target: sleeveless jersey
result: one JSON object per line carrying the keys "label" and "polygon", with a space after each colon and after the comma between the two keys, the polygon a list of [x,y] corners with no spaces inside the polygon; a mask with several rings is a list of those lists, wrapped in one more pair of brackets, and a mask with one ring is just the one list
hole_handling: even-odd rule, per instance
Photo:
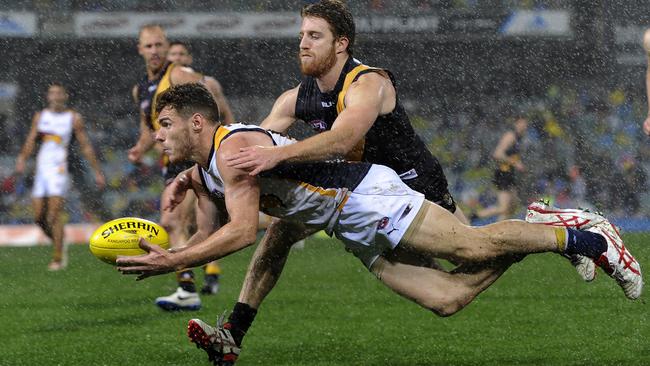
{"label": "sleeveless jersey", "polygon": [[144,115],[148,125],[152,130],[157,131],[160,127],[157,120],[157,113],[155,113],[155,102],[158,95],[169,88],[171,85],[171,72],[176,65],[172,63],[166,63],[163,67],[157,77],[153,80],[149,80],[147,75],[137,84],[137,102],[141,111]]}
{"label": "sleeveless jersey", "polygon": [[[158,74],[157,78],[153,80],[149,80],[147,75],[138,83],[137,89],[138,103],[148,125],[152,130],[157,131],[160,127],[157,119],[158,115],[155,111],[156,109],[156,98],[163,92],[172,86],[171,79],[171,72],[176,65],[173,63],[166,63]],[[166,155],[163,154],[163,176],[166,182],[175,177],[176,175],[192,166],[193,162],[188,162],[170,163]]]}
{"label": "sleeveless jersey", "polygon": [[[314,163],[283,164],[259,175],[260,189],[260,210],[272,216],[308,224],[325,225],[330,229],[334,226],[337,218],[351,191],[355,189],[366,175],[372,164],[365,163],[323,162]],[[224,184],[217,166],[217,154],[221,143],[234,134],[245,131],[253,131],[266,134],[273,140],[274,145],[288,145],[297,141],[280,134],[268,131],[253,125],[237,124],[219,126],[215,133],[213,146],[210,154],[208,170],[200,167],[200,171],[203,184],[212,195],[220,198],[224,198]]]}
{"label": "sleeveless jersey", "polygon": [[68,147],[72,136],[73,130],[74,112],[68,109],[62,112],[56,112],[45,108],[41,113],[37,123],[37,130],[42,143],[37,156],[37,170],[46,170],[55,169],[60,172],[67,172],[67,163]]}
{"label": "sleeveless jersey", "polygon": [[[439,163],[415,132],[406,113],[397,96],[394,111],[377,118],[359,145],[354,150],[357,156],[348,156],[348,160],[359,160],[387,166],[396,171],[405,183],[415,190],[425,194],[428,199],[442,205],[446,208],[455,210],[455,205],[449,193],[446,178]],[[364,74],[371,72],[376,72],[388,75],[394,86],[395,82],[393,75],[387,70],[367,66],[350,56],[345,65],[335,87],[331,92],[321,92],[314,77],[309,76],[303,77],[299,88],[295,110],[295,116],[308,124],[318,133],[330,130],[339,113],[345,108],[345,96],[351,84]]]}

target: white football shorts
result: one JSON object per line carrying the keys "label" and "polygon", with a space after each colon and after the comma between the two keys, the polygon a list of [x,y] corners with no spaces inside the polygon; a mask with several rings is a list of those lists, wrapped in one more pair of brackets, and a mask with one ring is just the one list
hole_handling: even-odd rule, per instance
{"label": "white football shorts", "polygon": [[50,167],[46,169],[38,169],[34,178],[34,183],[32,191],[32,197],[37,198],[57,196],[61,197],[65,197],[67,193],[69,185],[69,176],[64,165],[58,167]]}
{"label": "white football shorts", "polygon": [[345,244],[347,249],[357,256],[368,269],[380,255],[393,249],[397,246],[416,216],[425,199],[424,195],[413,190],[401,181],[397,173],[388,167],[373,164],[366,176],[351,194],[343,207],[333,231],[337,238]]}

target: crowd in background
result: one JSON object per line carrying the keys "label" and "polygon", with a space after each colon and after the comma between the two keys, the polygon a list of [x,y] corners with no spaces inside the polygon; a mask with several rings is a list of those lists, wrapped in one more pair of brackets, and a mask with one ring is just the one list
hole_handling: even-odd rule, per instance
{"label": "crowd in background", "polygon": [[[631,217],[650,214],[650,201],[646,185],[650,159],[650,147],[639,127],[644,116],[645,99],[619,87],[608,88],[592,84],[579,86],[553,84],[541,95],[485,95],[478,99],[468,97],[426,102],[408,97],[404,103],[420,136],[442,163],[451,185],[451,191],[467,211],[494,203],[495,191],[491,181],[494,164],[491,156],[501,134],[511,126],[513,115],[522,113],[529,118],[530,126],[524,140],[523,160],[527,169],[518,183],[522,212],[526,202],[542,197],[553,199],[556,205],[563,207],[589,207],[605,211],[611,215]],[[135,166],[127,161],[126,152],[137,136],[138,128],[135,114],[103,123],[89,124],[89,132],[107,173],[107,188],[101,195],[93,189],[90,177],[77,174],[69,205],[70,223],[125,216],[156,217],[162,183],[159,177],[160,159],[155,153],[149,154],[142,165]],[[0,187],[3,193],[0,205],[0,224],[30,222],[29,202],[30,176],[15,177],[6,170],[0,172]],[[231,100],[235,111],[245,109],[245,105],[258,105],[256,110],[248,110],[247,121],[260,121],[270,109],[272,100],[263,101],[240,99]],[[293,132],[302,138],[310,132],[304,128]],[[72,154],[72,164],[79,164],[78,154]],[[6,158],[9,165],[14,157]]]}
{"label": "crowd in background", "polygon": [[[640,127],[647,110],[644,85],[645,59],[641,67],[616,70],[615,65],[616,52],[595,52],[582,36],[574,41],[526,39],[472,38],[466,40],[460,32],[453,41],[429,41],[424,37],[408,38],[408,42],[385,35],[360,35],[357,45],[361,60],[375,66],[389,67],[397,77],[400,96],[418,133],[443,164],[454,195],[466,211],[488,206],[495,200],[491,178],[495,166],[491,154],[515,114],[525,114],[530,120],[523,156],[527,170],[518,184],[522,210],[525,202],[541,197],[553,198],[559,207],[591,207],[619,216],[650,216],[650,197],[647,193],[646,178],[650,168],[650,145]],[[33,39],[7,40],[7,57],[0,59],[5,81],[14,80],[20,90],[12,116],[0,115],[0,224],[31,222],[29,199],[32,175],[16,177],[12,170],[29,122],[28,117],[45,105],[40,98],[49,79],[65,82],[72,96],[70,104],[86,117],[88,131],[106,171],[107,189],[98,193],[84,174],[73,176],[75,183],[67,201],[70,223],[126,216],[138,216],[156,219],[159,195],[162,188],[159,157],[153,152],[138,167],[127,162],[126,153],[138,136],[137,107],[131,102],[129,89],[144,69],[123,67],[140,61],[132,39]],[[296,44],[286,40],[194,40],[198,70],[219,78],[238,121],[257,123],[269,112],[277,93],[298,83],[298,73],[292,58]],[[39,22],[47,21],[50,8],[68,17],[76,11],[223,11],[295,11],[305,0],[263,1],[167,1],[41,0],[0,1],[0,10],[30,10],[39,12]],[[550,0],[413,0],[407,1],[361,0],[348,2],[354,13],[415,14],[465,9],[481,14],[486,7],[495,11],[519,9],[554,9],[587,3]],[[292,132],[300,138],[309,133],[306,127]],[[641,9],[646,2],[633,0],[635,5],[623,8]],[[72,155],[73,164],[83,164],[77,153]],[[629,14],[620,9],[620,15],[626,19]],[[598,74],[609,71],[607,78]]]}

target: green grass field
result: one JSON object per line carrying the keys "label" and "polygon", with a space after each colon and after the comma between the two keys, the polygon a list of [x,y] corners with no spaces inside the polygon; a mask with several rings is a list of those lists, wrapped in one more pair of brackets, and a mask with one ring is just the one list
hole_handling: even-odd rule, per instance
{"label": "green grass field", "polygon": [[[263,306],[246,339],[239,365],[624,365],[650,365],[650,329],[646,292],[638,302],[627,301],[619,287],[601,272],[594,283],[583,284],[568,262],[552,254],[531,256],[515,266],[461,313],[449,318],[439,318],[414,304],[395,295],[370,275],[357,260],[334,241],[314,239],[307,242],[306,249],[293,251],[280,283]],[[92,257],[84,245],[71,246],[71,265],[66,271],[54,273],[46,272],[50,247],[0,248],[2,291],[0,297],[0,365],[209,365],[206,354],[192,345],[185,335],[187,321],[194,316],[211,321],[234,303],[252,251],[246,250],[222,261],[224,272],[221,293],[212,297],[203,297],[204,307],[196,313],[165,313],[154,307],[153,298],[173,292],[176,286],[171,275],[137,282]],[[628,245],[648,271],[650,260],[650,235],[627,235]]]}

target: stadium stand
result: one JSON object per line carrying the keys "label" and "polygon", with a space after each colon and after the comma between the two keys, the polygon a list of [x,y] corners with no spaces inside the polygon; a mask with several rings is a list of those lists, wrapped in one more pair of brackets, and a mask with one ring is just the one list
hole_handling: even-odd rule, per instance
{"label": "stadium stand", "polygon": [[[581,29],[582,16],[595,15],[594,5],[583,1],[517,1],[429,0],[399,1],[366,0],[350,2],[354,13],[383,18],[398,14],[405,20],[428,14],[439,20],[433,33],[406,28],[393,33],[366,26],[359,36],[356,56],[392,70],[403,83],[397,85],[418,131],[445,167],[455,195],[467,204],[487,205],[494,197],[489,182],[491,170],[489,155],[513,111],[525,111],[532,119],[525,158],[531,169],[521,183],[521,197],[525,201],[541,196],[554,197],[558,206],[589,205],[621,217],[637,219],[650,215],[650,201],[646,183],[650,160],[650,148],[639,128],[645,112],[645,92],[640,82],[645,67],[642,49],[629,46],[634,42],[580,37],[591,28]],[[130,84],[143,70],[119,68],[125,64],[139,64],[134,50],[135,36],[85,36],[75,31],[75,19],[81,14],[184,12],[202,9],[208,12],[294,12],[304,1],[120,1],[34,1],[0,1],[0,12],[26,11],[36,15],[35,30],[18,37],[0,26],[0,38],[8,55],[0,60],[0,67],[6,71],[0,86],[0,190],[0,225],[31,222],[28,207],[30,177],[14,177],[11,170],[19,145],[11,141],[23,141],[30,115],[43,105],[41,94],[50,77],[70,85],[72,105],[85,114],[90,135],[110,176],[105,197],[109,217],[129,215],[153,218],[157,217],[158,157],[151,154],[143,166],[131,166],[124,156],[137,135],[136,109],[129,97]],[[194,47],[199,69],[220,79],[239,121],[255,123],[265,116],[278,93],[296,83],[299,76],[294,60],[295,38],[285,37],[268,38],[254,37],[224,38],[216,33],[209,37],[180,36]],[[569,14],[571,29],[562,35],[515,33],[515,15],[533,11],[541,28],[546,20],[546,10]],[[634,34],[645,19],[614,11],[606,17],[608,27]],[[98,220],[97,213],[79,202],[79,190],[69,199],[70,223]],[[294,132],[300,136],[310,133],[305,129]],[[631,55],[621,64],[620,56]],[[633,192],[621,197],[620,192]]]}

